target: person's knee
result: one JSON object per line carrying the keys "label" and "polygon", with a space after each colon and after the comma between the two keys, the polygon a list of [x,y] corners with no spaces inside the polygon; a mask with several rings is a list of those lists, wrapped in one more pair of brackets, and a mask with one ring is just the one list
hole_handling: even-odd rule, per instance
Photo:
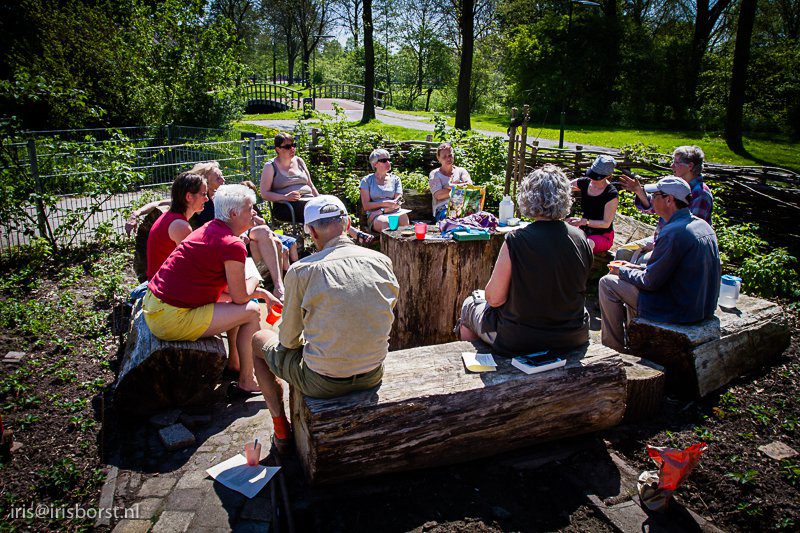
{"label": "person's knee", "polygon": [[268,239],[270,238],[271,231],[265,226],[257,226],[250,229],[249,234],[250,239],[256,241]]}
{"label": "person's knee", "polygon": [[274,341],[275,335],[274,331],[268,330],[259,330],[253,335],[252,340],[252,344],[254,348],[254,351],[262,351],[265,345]]}

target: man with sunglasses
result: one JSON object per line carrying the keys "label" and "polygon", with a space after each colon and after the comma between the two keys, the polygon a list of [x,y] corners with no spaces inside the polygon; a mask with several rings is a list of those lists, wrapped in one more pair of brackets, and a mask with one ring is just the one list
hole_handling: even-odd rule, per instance
{"label": "man with sunglasses", "polygon": [[643,188],[649,194],[654,211],[665,221],[655,243],[652,255],[646,267],[623,261],[622,266],[609,266],[611,272],[599,281],[599,302],[602,316],[601,343],[618,351],[625,351],[624,330],[627,318],[638,316],[653,321],[667,323],[691,323],[700,321],[713,315],[717,306],[721,268],[716,235],[708,223],[692,214],[689,209],[691,190],[688,183],[679,177],[669,176]]}
{"label": "man with sunglasses", "polygon": [[305,226],[319,252],[293,263],[285,277],[285,296],[282,319],[278,335],[268,330],[262,330],[253,337],[254,353],[263,353],[263,358],[256,359],[256,376],[273,420],[275,447],[279,453],[290,451],[293,440],[283,404],[283,387],[277,377],[291,384],[307,397],[328,398],[374,387],[380,383],[383,375],[383,362],[388,352],[388,340],[394,318],[393,310],[400,289],[390,259],[379,252],[355,245],[347,235],[350,223],[344,204],[336,196],[320,195],[308,201],[304,209]]}

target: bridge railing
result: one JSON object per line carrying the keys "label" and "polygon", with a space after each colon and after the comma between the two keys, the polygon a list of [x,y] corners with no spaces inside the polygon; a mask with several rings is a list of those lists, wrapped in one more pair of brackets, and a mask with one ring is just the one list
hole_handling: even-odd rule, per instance
{"label": "bridge railing", "polygon": [[270,102],[279,103],[290,109],[301,109],[303,105],[303,93],[282,85],[263,83],[258,82],[244,85],[241,90],[242,94],[249,103],[252,102],[265,103]]}
{"label": "bridge railing", "polygon": [[[338,98],[347,99],[364,102],[366,90],[364,86],[349,84],[326,84],[315,87],[315,93],[314,98]],[[385,107],[391,104],[391,97],[387,92],[375,89],[374,96],[375,105],[379,107]]]}

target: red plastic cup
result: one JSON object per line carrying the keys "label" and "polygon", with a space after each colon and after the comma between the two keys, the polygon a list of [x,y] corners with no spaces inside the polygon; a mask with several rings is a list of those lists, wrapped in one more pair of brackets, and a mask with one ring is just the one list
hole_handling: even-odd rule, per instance
{"label": "red plastic cup", "polygon": [[414,224],[415,233],[418,240],[423,240],[427,232],[427,223],[423,222],[418,222]]}
{"label": "red plastic cup", "polygon": [[278,304],[274,304],[270,306],[268,313],[266,317],[266,321],[269,325],[273,325],[281,318],[282,314],[282,305]]}
{"label": "red plastic cup", "polygon": [[260,460],[261,450],[261,443],[255,442],[249,442],[245,444],[245,456],[248,466],[257,466]]}

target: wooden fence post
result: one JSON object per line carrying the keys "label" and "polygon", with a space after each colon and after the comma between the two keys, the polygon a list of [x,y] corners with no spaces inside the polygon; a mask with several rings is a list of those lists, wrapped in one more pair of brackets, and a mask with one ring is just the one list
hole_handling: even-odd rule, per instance
{"label": "wooden fence post", "polygon": [[29,139],[27,142],[27,148],[30,167],[30,173],[38,193],[38,198],[34,201],[37,217],[37,224],[40,237],[47,238],[47,223],[45,210],[43,202],[41,198],[43,191],[43,187],[39,173],[36,146],[35,139]]}
{"label": "wooden fence post", "polygon": [[583,159],[583,155],[582,151],[584,147],[580,145],[576,145],[575,149],[574,162],[573,178],[580,176],[580,165]]}

